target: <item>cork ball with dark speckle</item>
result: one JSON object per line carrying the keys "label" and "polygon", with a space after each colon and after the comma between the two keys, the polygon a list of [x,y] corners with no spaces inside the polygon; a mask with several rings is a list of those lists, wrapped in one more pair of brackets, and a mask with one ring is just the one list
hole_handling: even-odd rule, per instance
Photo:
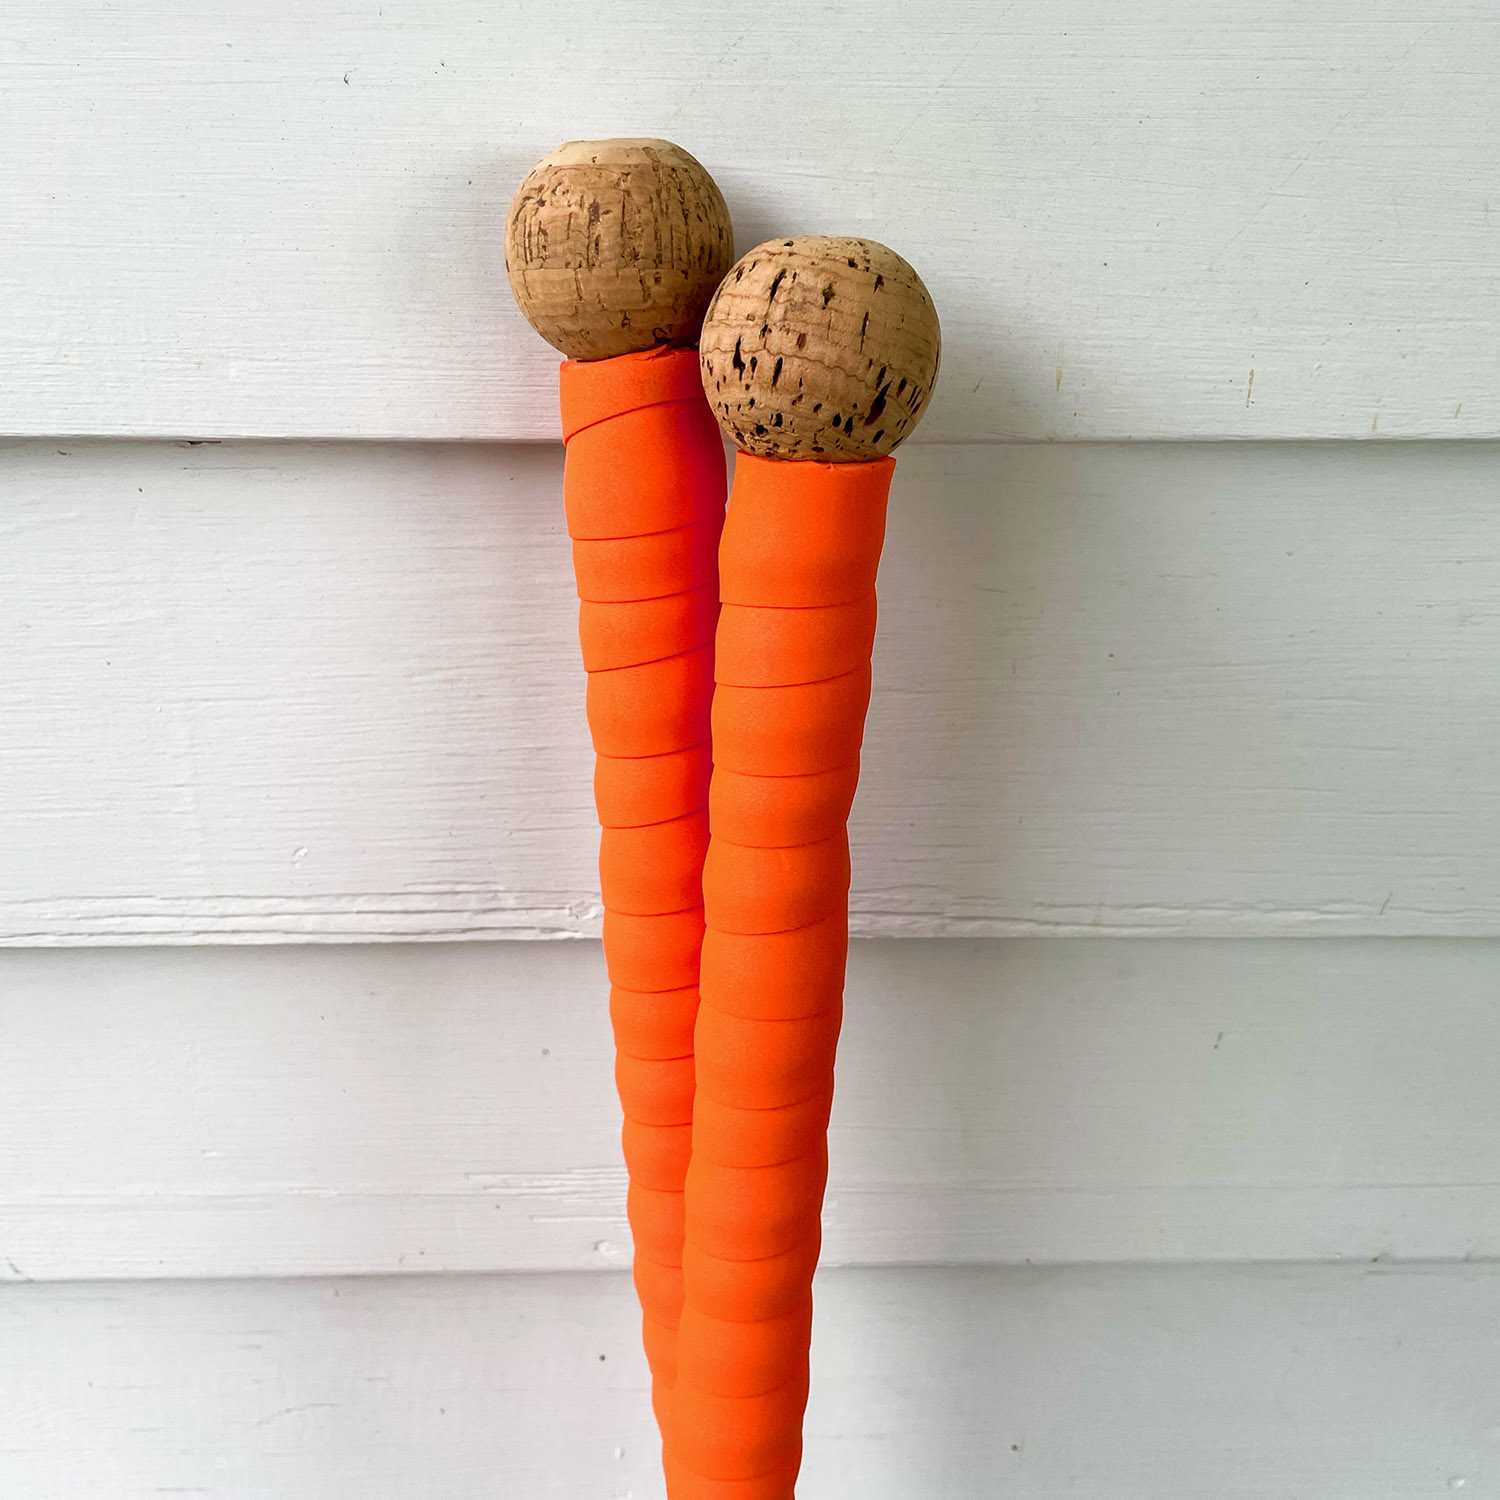
{"label": "cork ball with dark speckle", "polygon": [[890,248],[866,239],[810,236],[768,241],[745,255],[730,271],[709,306],[700,341],[701,368],[706,395],[720,423],[741,450],[758,455],[803,461],[858,462],[886,456],[911,434],[923,414],[936,381],[940,358],[940,324],[929,293],[913,268]]}
{"label": "cork ball with dark speckle", "polygon": [[711,176],[689,153],[669,142],[650,138],[570,142],[544,156],[521,182],[511,204],[505,231],[505,260],[511,286],[523,314],[541,336],[571,359],[594,360],[666,346],[695,344],[709,300],[733,258],[733,233],[727,206]]}

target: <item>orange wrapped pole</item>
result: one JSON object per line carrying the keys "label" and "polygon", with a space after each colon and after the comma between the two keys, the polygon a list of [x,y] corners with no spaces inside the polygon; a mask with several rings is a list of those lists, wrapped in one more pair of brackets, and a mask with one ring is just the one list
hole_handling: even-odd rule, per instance
{"label": "orange wrapped pole", "polygon": [[622,1142],[630,1180],[628,1204],[647,1355],[656,1381],[671,1387],[680,1307],[684,1180],[690,1152],[694,1072],[693,1040],[703,928],[702,869],[707,846],[713,644],[717,613],[715,554],[724,511],[723,445],[702,397],[693,350],[659,350],[561,366],[561,394],[567,452],[563,490],[580,600],[580,636],[587,678],[587,714],[596,755],[595,796],[602,831],[599,863],[618,1090],[625,1117]]}
{"label": "orange wrapped pole", "polygon": [[769,242],[741,259],[709,309],[701,341],[704,384],[717,416],[741,448],[718,560],[722,609],[717,632],[709,848],[703,877],[706,925],[695,1036],[696,1089],[685,1203],[684,1298],[667,1457],[670,1500],[792,1500],[801,1458],[812,1307],[848,933],[849,848],[845,826],[857,783],[876,618],[875,586],[894,460],[887,455],[917,423],[936,378],[940,339],[933,305],[915,272],[895,253],[868,241],[818,238]]}
{"label": "orange wrapped pole", "polygon": [[709,774],[713,644],[717,613],[716,553],[726,500],[722,438],[705,402],[694,348],[703,313],[733,251],[727,208],[707,172],[681,149],[659,140],[570,143],[544,158],[520,185],[507,223],[507,265],[518,302],[533,326],[570,358],[561,367],[560,398],[565,443],[564,498],[578,593],[588,719],[595,750],[605,948],[635,1252],[634,1267],[658,1421],[664,1423],[674,1379],[682,1293],[683,1196],[690,1147]]}

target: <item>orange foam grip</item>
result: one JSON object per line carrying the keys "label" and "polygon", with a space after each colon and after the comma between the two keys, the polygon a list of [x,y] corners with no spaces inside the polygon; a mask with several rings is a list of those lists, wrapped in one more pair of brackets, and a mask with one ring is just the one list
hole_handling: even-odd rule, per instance
{"label": "orange foam grip", "polygon": [[587,679],[586,707],[597,759],[594,788],[601,829],[600,872],[618,1090],[625,1117],[622,1143],[630,1180],[628,1209],[635,1245],[635,1280],[643,1312],[643,1340],[653,1376],[653,1404],[660,1420],[670,1409],[682,1305],[684,1190],[690,1155],[699,959],[703,932],[702,867],[707,848],[713,642],[718,613],[716,554],[725,505],[725,474],[721,436],[704,399],[694,350],[658,350],[600,361],[563,363],[559,376],[565,442],[564,497],[579,603],[579,637]]}
{"label": "orange foam grip", "polygon": [[720,610],[712,716],[714,768],[708,803],[709,841],[703,878],[705,932],[700,962],[691,1159],[686,1180],[681,1312],[666,1471],[670,1500],[792,1500],[801,1457],[812,1296],[827,1168],[826,1139],[847,952],[849,863],[846,823],[858,776],[876,616],[875,588],[893,460],[834,466],[740,455],[719,553]]}

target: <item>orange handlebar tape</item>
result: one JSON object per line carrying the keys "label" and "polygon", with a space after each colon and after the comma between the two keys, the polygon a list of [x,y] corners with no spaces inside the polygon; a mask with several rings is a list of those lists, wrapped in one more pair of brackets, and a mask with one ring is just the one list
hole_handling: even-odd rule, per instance
{"label": "orange handlebar tape", "polygon": [[667,1490],[670,1500],[785,1500],[791,1496],[800,1464],[800,1452],[796,1459],[779,1469],[750,1480],[724,1480],[710,1479],[687,1470],[680,1462],[669,1456],[666,1465]]}
{"label": "orange handlebar tape", "polygon": [[658,599],[686,588],[716,587],[719,524],[702,522],[662,532],[623,538],[575,538],[572,547],[577,592],[581,601],[604,604]]}
{"label": "orange handlebar tape", "polygon": [[765,687],[844,676],[868,663],[876,622],[876,600],[873,592],[866,598],[848,603],[795,609],[724,605],[723,644],[716,657],[717,682],[742,687]]}
{"label": "orange handlebar tape", "polygon": [[[679,1329],[679,1379],[672,1396],[672,1455],[685,1471],[708,1480],[755,1480],[774,1474],[786,1475],[786,1489],[773,1492],[777,1500],[791,1500],[793,1480],[801,1459],[801,1422],[809,1386],[805,1374],[767,1393],[746,1397],[720,1396],[698,1388],[681,1366],[684,1339]],[[695,1330],[700,1336],[709,1330]]]}
{"label": "orange handlebar tape", "polygon": [[[735,1110],[776,1114],[819,1098],[832,1086],[828,1062],[835,1050],[842,1020],[842,1006],[838,1004],[809,1018],[772,1021],[747,1019],[710,1007],[701,1008],[697,1029],[696,1098]],[[705,1141],[697,1153],[713,1161],[718,1158]]]}
{"label": "orange handlebar tape", "polygon": [[818,1089],[799,1102],[780,1106],[748,1108],[695,1094],[692,1141],[695,1154],[728,1167],[773,1166],[796,1159],[807,1150],[807,1141],[827,1131],[833,1093],[832,1072],[826,1073]]}
{"label": "orange handlebar tape", "polygon": [[586,669],[594,671],[642,665],[688,652],[713,637],[719,610],[717,595],[712,583],[681,593],[637,601],[583,602],[580,606],[580,640]]}
{"label": "orange handlebar tape", "polygon": [[790,1019],[819,1013],[842,996],[848,937],[846,916],[841,912],[809,927],[775,934],[749,935],[715,931],[704,934],[701,957],[702,986],[713,990],[716,1009],[763,1020]]}
{"label": "orange handlebar tape", "polygon": [[846,911],[850,872],[847,838],[843,828],[818,842],[791,847],[744,845],[716,836],[706,858],[703,876],[704,899],[712,913],[715,931],[749,936],[766,935],[808,927]]}
{"label": "orange handlebar tape", "polygon": [[705,808],[663,821],[636,827],[602,829],[599,861],[603,901],[609,909],[633,915],[658,915],[690,909],[702,904],[702,868],[708,845],[708,814]]}
{"label": "orange handlebar tape", "polygon": [[722,440],[705,400],[694,350],[659,350],[594,362],[564,362],[559,379],[565,443],[564,500],[574,562],[588,717],[596,753],[595,794],[601,828],[600,872],[618,1090],[625,1117],[622,1144],[630,1179],[628,1210],[635,1242],[635,1276],[658,1417],[669,1412],[681,1313],[684,1188],[690,1156],[699,960],[703,933],[702,868],[707,848],[713,644],[718,614],[717,549],[726,499]]}
{"label": "orange handlebar tape", "polygon": [[708,804],[712,766],[707,742],[680,751],[644,758],[601,758],[596,761],[594,792],[602,828],[632,828],[658,824],[681,815],[683,809],[697,810]]}
{"label": "orange handlebar tape", "polygon": [[[612,985],[635,993],[698,990],[700,955],[704,934],[702,907],[691,910],[654,916],[627,914],[605,909],[603,920],[603,942],[607,971]],[[696,1015],[696,999],[693,1003],[693,1019]]]}
{"label": "orange handlebar tape", "polygon": [[708,795],[711,824],[724,840],[743,845],[755,839],[762,848],[803,845],[830,838],[846,825],[859,777],[858,759],[832,770],[794,777],[768,777],[748,775],[721,767],[714,774]]}
{"label": "orange handlebar tape", "polygon": [[780,461],[741,454],[718,556],[721,600],[712,713],[714,769],[708,804],[710,838],[703,875],[705,933],[700,961],[700,1006],[696,1025],[692,1152],[686,1180],[681,1313],[668,1449],[671,1500],[792,1500],[801,1454],[801,1425],[807,1390],[811,1295],[827,1169],[826,1139],[847,952],[849,865],[846,823],[858,776],[876,616],[875,588],[893,460],[838,465]]}
{"label": "orange handlebar tape", "polygon": [[859,757],[871,683],[869,662],[862,667],[834,678],[797,684],[755,687],[720,685],[713,694],[712,715],[715,766],[750,775],[786,777],[824,773],[847,765]]}
{"label": "orange handlebar tape", "polygon": [[[733,536],[720,546],[720,599],[726,604],[755,608],[828,606],[872,599],[884,536],[886,497],[896,460],[888,458],[862,463],[795,463],[743,454],[737,459],[733,500],[739,511],[726,528]],[[724,574],[726,544],[733,551],[731,577]]]}
{"label": "orange handlebar tape", "polygon": [[639,992],[616,986],[611,987],[610,1011],[617,1046],[633,1058],[669,1060],[689,1055],[693,1052],[693,1016],[684,1013],[697,1007],[697,989],[696,985],[679,990]]}
{"label": "orange handlebar tape", "polygon": [[784,1381],[783,1371],[811,1341],[812,1301],[810,1293],[790,1310],[764,1319],[733,1321],[714,1320],[693,1308],[685,1308],[680,1327],[700,1357],[691,1372],[697,1385],[710,1395],[737,1397],[764,1396],[777,1389]]}
{"label": "orange handlebar tape", "polygon": [[778,1316],[799,1305],[817,1265],[821,1241],[820,1232],[782,1255],[754,1261],[718,1259],[690,1245],[685,1248],[683,1276],[691,1274],[695,1289],[695,1308],[699,1313],[725,1321],[745,1322]]}
{"label": "orange handlebar tape", "polygon": [[[625,1158],[631,1163],[632,1176],[642,1187],[658,1191],[681,1191],[691,1153],[691,1123],[664,1128],[648,1126],[634,1120],[625,1120],[622,1132]],[[680,1267],[667,1266],[661,1269],[672,1272],[675,1280],[680,1281]]]}

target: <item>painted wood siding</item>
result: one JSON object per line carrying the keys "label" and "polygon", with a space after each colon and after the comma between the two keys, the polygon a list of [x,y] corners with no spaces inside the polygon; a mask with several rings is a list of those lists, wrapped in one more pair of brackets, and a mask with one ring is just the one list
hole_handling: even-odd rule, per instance
{"label": "painted wood siding", "polygon": [[[1403,1500],[1500,1494],[1500,1438],[1493,1401],[1500,1285],[1494,1266],[1109,1268],[836,1270],[820,1276],[803,1494],[811,1500],[1099,1500],[1249,1500],[1314,1493],[1322,1500]],[[645,1500],[660,1494],[645,1372],[629,1278],[619,1275],[36,1285],[7,1289],[0,1316],[6,1347],[0,1392],[9,1418],[0,1481],[27,1500],[156,1500],[164,1494],[210,1495],[217,1500],[493,1500],[494,1496],[579,1500]]]}
{"label": "painted wood siding", "polygon": [[[1500,944],[1488,941],[1056,939],[858,943],[854,946],[833,1124],[824,1252],[828,1264],[1249,1260],[1466,1260],[1500,1255],[1500,1133],[1491,1084],[1500,1062]],[[0,1026],[8,1081],[0,1111],[0,1275],[35,1279],[605,1269],[630,1263],[604,977],[597,943],[478,944],[0,953]]]}
{"label": "painted wood siding", "polygon": [[[1500,932],[1500,546],[1495,543],[1500,444],[928,446],[903,450],[881,583],[882,616],[863,778],[853,821],[855,930],[868,935],[1078,933],[1470,935]],[[6,494],[0,592],[7,670],[0,679],[0,942],[266,941],[597,934],[599,909],[588,746],[556,446],[165,445],[52,442],[0,449]]]}
{"label": "painted wood siding", "polygon": [[1500,1496],[1500,1115],[1493,1082],[1500,1059],[1500,17],[1483,0],[1233,0],[1226,5],[772,0],[741,16],[709,1],[14,1],[0,37],[0,1430],[2,1500],[660,1500],[629,1264],[600,949],[588,754],[561,507],[555,357],[520,321],[505,286],[500,227],[515,181],[566,137],[662,133],[698,154],[727,192],[743,249],[774,233],[851,232],[890,242],[926,277],[944,319],[944,374],[928,421],[899,458],[854,866],[854,944],[839,1074],[803,1500],[1406,1500]]}
{"label": "painted wood siding", "polygon": [[975,0],[845,6],[828,0],[769,0],[739,15],[710,0],[577,0],[568,7],[466,0],[372,6],[345,1],[12,0],[0,74],[0,194],[13,228],[0,239],[0,433],[534,439],[557,436],[551,355],[518,318],[505,283],[500,227],[514,183],[559,140],[645,131],[674,137],[716,173],[732,206],[741,247],[794,231],[866,234],[899,247],[929,283],[946,325],[945,372],[924,438],[1487,437],[1500,435],[1500,212],[1493,187],[1500,142],[1500,20],[1486,0],[1237,0],[1208,9],[1184,0],[1064,0],[1020,8]]}

